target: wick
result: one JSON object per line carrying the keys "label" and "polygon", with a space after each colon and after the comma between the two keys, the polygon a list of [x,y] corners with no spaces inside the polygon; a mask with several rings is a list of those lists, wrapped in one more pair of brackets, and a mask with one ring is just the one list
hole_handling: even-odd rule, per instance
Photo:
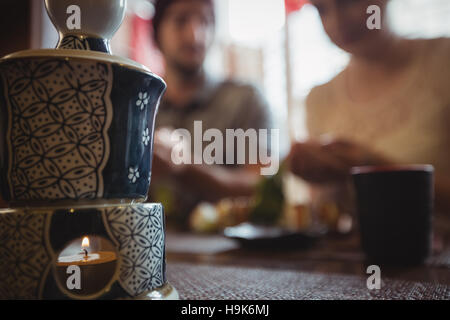
{"label": "wick", "polygon": [[86,250],[85,248],[81,250],[84,252],[85,258],[88,258],[88,253],[87,248]]}

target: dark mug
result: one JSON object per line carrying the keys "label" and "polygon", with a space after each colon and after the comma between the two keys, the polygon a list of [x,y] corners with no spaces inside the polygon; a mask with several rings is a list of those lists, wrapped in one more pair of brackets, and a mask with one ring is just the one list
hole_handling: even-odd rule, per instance
{"label": "dark mug", "polygon": [[403,265],[420,264],[427,258],[431,250],[432,226],[432,215],[434,204],[434,168],[430,165],[406,165],[404,166],[368,166],[352,168],[352,174],[355,187],[358,216],[359,220],[361,243],[363,249],[370,261],[379,264],[398,264]]}

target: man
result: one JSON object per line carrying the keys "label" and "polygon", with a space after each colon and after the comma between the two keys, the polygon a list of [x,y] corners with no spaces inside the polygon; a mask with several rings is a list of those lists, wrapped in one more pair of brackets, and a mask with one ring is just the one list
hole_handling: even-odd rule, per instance
{"label": "man", "polygon": [[186,129],[194,137],[194,121],[202,121],[202,131],[213,128],[220,130],[224,137],[226,129],[269,129],[270,125],[269,111],[266,103],[258,91],[252,86],[232,81],[219,81],[206,74],[203,66],[207,52],[213,42],[215,25],[215,18],[213,0],[156,0],[155,5],[155,13],[153,24],[155,40],[165,60],[166,71],[164,77],[169,86],[160,106],[156,125],[153,166],[153,178],[150,195],[150,201],[163,201],[169,218],[176,215],[182,223],[194,207],[202,200],[215,201],[223,197],[247,196],[252,194],[256,185],[260,178],[259,166],[197,165],[191,164],[175,165],[171,159],[173,144],[169,138],[174,129]]}

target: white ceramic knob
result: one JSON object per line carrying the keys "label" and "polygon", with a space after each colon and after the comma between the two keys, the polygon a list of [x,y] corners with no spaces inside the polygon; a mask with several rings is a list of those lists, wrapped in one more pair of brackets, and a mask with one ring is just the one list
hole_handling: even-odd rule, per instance
{"label": "white ceramic knob", "polygon": [[[45,0],[46,9],[53,23],[57,29],[60,35],[60,41],[57,48],[67,48],[67,37],[76,37],[82,41],[86,39],[101,39],[107,46],[106,51],[109,51],[109,41],[121,25],[125,15],[127,0]],[[75,44],[73,49],[83,49],[101,51],[105,51],[104,49],[90,48]]]}

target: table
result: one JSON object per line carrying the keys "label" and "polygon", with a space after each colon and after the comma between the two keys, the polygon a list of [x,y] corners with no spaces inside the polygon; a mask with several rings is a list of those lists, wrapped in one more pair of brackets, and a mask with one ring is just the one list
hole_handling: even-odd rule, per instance
{"label": "table", "polygon": [[219,235],[199,235],[169,231],[167,235],[166,249],[168,279],[179,292],[181,299],[197,300],[224,299],[272,299],[293,300],[306,299],[450,299],[450,245],[445,245],[441,252],[430,257],[424,265],[406,268],[396,267],[382,267],[381,272],[382,285],[380,290],[369,290],[366,283],[369,276],[366,272],[367,264],[359,246],[359,237],[355,234],[348,236],[326,236],[313,247],[305,250],[275,251],[243,249],[233,241]]}

